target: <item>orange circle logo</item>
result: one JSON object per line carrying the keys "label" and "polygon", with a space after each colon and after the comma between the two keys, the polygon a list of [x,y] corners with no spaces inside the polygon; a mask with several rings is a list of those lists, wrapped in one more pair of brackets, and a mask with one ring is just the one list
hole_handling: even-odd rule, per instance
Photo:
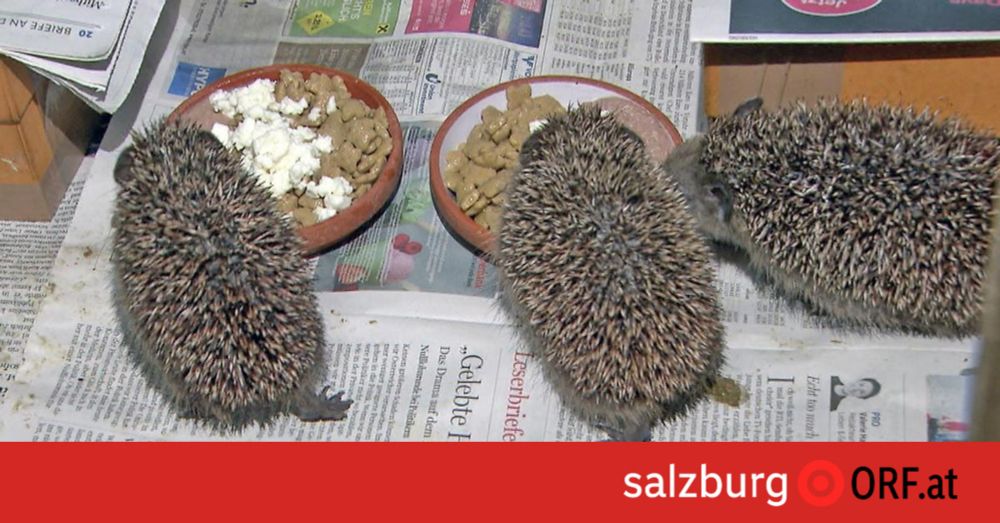
{"label": "orange circle logo", "polygon": [[843,472],[834,463],[824,460],[815,460],[806,464],[801,470],[797,478],[797,487],[801,498],[809,504],[818,507],[826,507],[837,501],[842,495],[845,488],[845,482]]}

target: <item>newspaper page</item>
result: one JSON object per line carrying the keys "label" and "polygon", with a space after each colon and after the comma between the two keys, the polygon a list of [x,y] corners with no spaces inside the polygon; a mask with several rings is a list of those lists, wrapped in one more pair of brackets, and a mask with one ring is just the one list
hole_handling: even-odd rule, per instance
{"label": "newspaper page", "polygon": [[701,42],[814,42],[819,43],[953,41],[1000,40],[1000,3],[988,0],[700,0],[695,3],[691,18],[691,32],[693,40]]}
{"label": "newspaper page", "polygon": [[[34,52],[30,46],[8,46],[0,40],[0,52],[24,63],[40,74],[68,88],[95,109],[111,114],[120,107],[129,93],[138,73],[149,41],[164,6],[164,0],[103,2],[76,0],[51,0],[44,2],[27,2],[34,7],[24,12],[13,9],[17,4],[0,8],[0,34],[15,35],[15,31],[5,31],[10,27],[26,33],[18,42],[44,42],[55,54]],[[91,52],[95,44],[91,41],[97,38],[100,32],[101,49],[105,49],[105,39],[111,42],[101,54]],[[79,20],[62,17],[67,13],[71,14],[81,8],[83,15]],[[83,59],[78,55],[90,52],[95,56]],[[67,5],[71,9],[63,13]]]}
{"label": "newspaper page", "polygon": [[61,203],[50,222],[24,222],[0,221],[0,402],[4,401],[9,385],[13,380],[26,346],[28,338],[42,300],[53,289],[49,285],[50,271],[73,217],[91,160],[87,158],[84,162],[75,180],[68,187]]}
{"label": "newspaper page", "polygon": [[[487,321],[495,312],[490,303],[473,298],[392,291],[320,294],[327,329],[330,369],[325,381],[355,399],[346,421],[312,424],[283,416],[267,427],[254,427],[227,437],[180,419],[164,406],[158,394],[146,384],[121,347],[120,335],[110,324],[76,323],[66,332],[68,348],[63,365],[45,368],[34,380],[52,382],[45,394],[20,398],[11,404],[15,410],[4,428],[5,436],[38,440],[176,439],[460,441],[552,441],[601,440],[607,437],[563,408],[540,375],[539,364],[521,346],[503,320]],[[736,405],[706,401],[684,418],[658,427],[653,440],[798,441],[959,440],[967,427],[960,401],[971,383],[965,354],[948,351],[864,349],[863,359],[852,350],[746,348],[730,344],[725,374],[738,383],[745,397]],[[864,397],[843,391],[865,385],[877,393]]]}
{"label": "newspaper page", "polygon": [[697,131],[700,106],[702,53],[700,45],[690,42],[689,23],[692,7],[700,2],[688,1],[658,1],[611,0],[600,2],[561,2],[554,6],[546,23],[547,39],[541,68],[545,74],[569,74],[595,77],[627,88],[649,100],[668,116],[683,136],[689,137]]}
{"label": "newspaper page", "polygon": [[[6,398],[0,405],[0,438],[36,440],[111,440],[212,439],[458,441],[596,440],[608,437],[566,409],[541,375],[539,367],[497,305],[495,268],[460,245],[438,220],[428,192],[427,155],[435,131],[448,109],[465,96],[507,78],[588,67],[616,82],[616,66],[632,69],[635,86],[650,85],[647,95],[676,121],[688,120],[686,135],[696,131],[699,49],[673,34],[685,26],[692,1],[636,2],[482,2],[517,7],[540,15],[537,40],[503,22],[490,34],[490,17],[462,2],[255,2],[235,11],[219,1],[182,1],[176,25],[164,33],[170,39],[134,116],[114,117],[80,198],[80,209],[57,256],[49,287]],[[404,161],[402,186],[385,212],[358,237],[316,259],[314,282],[326,328],[328,369],[324,382],[355,401],[343,422],[307,424],[285,415],[269,425],[223,435],[176,416],[134,366],[122,341],[110,296],[110,216],[116,189],[110,172],[130,130],[164,114],[211,80],[254,65],[293,61],[315,62],[354,71],[385,92],[404,122]],[[975,372],[973,341],[866,334],[849,331],[806,313],[756,284],[732,257],[722,257],[717,267],[728,345],[724,375],[739,387],[738,399],[704,402],[688,416],[658,427],[654,440],[808,440],[829,441],[962,439],[966,431],[968,386]],[[594,45],[571,47],[560,31],[600,39],[620,48],[613,55],[594,55]],[[684,67],[693,59],[694,78],[685,79]],[[441,85],[431,92],[432,72]]]}

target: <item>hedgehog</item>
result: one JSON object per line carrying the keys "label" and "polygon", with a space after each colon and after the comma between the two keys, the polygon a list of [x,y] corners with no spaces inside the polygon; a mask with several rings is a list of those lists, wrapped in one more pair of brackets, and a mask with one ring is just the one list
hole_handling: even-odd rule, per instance
{"label": "hedgehog", "polygon": [[761,101],[753,99],[730,116],[713,120],[708,132],[679,146],[662,164],[662,174],[677,181],[706,238],[744,250],[753,273],[772,283],[781,294],[800,300],[810,310],[836,320],[842,327],[956,338],[978,333],[995,184],[1000,173],[1000,138],[975,130],[954,119],[943,119],[927,110],[851,101],[824,100],[813,106],[800,103],[769,113],[757,110]]}
{"label": "hedgehog", "polygon": [[508,313],[527,347],[540,363],[545,377],[567,407],[617,440],[648,440],[655,424],[681,416],[702,398],[715,381],[723,361],[724,336],[710,247],[700,236],[676,184],[659,175],[640,138],[611,115],[586,104],[552,118],[524,143],[503,209],[494,259],[501,284],[501,305]]}
{"label": "hedgehog", "polygon": [[243,168],[239,155],[226,149],[213,135],[191,124],[160,121],[133,135],[133,144],[120,155],[113,176],[119,187],[113,217],[113,282],[116,307],[126,342],[148,379],[183,416],[203,420],[218,427],[238,429],[251,423],[266,423],[280,413],[291,413],[306,421],[342,420],[352,402],[327,387],[317,394],[313,388],[324,374],[324,327],[311,286],[310,271],[295,230],[277,208],[272,196]]}

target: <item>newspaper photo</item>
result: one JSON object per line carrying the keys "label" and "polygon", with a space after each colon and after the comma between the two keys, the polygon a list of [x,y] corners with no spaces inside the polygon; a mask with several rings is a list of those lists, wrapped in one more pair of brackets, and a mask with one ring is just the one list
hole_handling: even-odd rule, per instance
{"label": "newspaper photo", "polygon": [[[390,1],[314,0],[234,3],[221,0],[185,0],[174,17],[163,17],[153,37],[165,50],[133,111],[114,116],[78,197],[77,211],[58,252],[45,263],[53,268],[47,280],[30,280],[38,311],[23,304],[20,316],[0,316],[23,341],[0,351],[6,381],[0,382],[0,440],[191,440],[590,441],[609,437],[567,409],[542,375],[541,368],[497,303],[497,271],[487,260],[464,247],[441,223],[429,194],[429,145],[448,111],[479,90],[508,79],[545,74],[575,74],[600,78],[634,91],[658,106],[688,138],[700,129],[701,48],[688,40],[688,20],[696,3],[688,0],[571,2],[567,1]],[[327,368],[323,383],[354,401],[345,421],[306,424],[289,415],[234,433],[222,433],[176,414],[137,368],[126,349],[111,297],[111,214],[117,189],[111,172],[132,131],[149,124],[216,79],[253,66],[292,62],[318,63],[356,73],[384,93],[402,120],[404,149],[401,186],[384,212],[353,239],[315,258],[313,283],[325,327]],[[969,385],[975,374],[975,341],[854,332],[807,312],[757,283],[742,267],[721,257],[716,266],[727,344],[723,376],[732,393],[704,401],[686,416],[655,428],[653,440],[786,441],[916,441],[964,439],[968,426]]]}
{"label": "newspaper photo", "polygon": [[853,42],[898,42],[1000,40],[1000,3],[979,0],[700,0],[695,3],[691,19],[691,32],[693,40],[701,42],[814,42],[832,43]]}

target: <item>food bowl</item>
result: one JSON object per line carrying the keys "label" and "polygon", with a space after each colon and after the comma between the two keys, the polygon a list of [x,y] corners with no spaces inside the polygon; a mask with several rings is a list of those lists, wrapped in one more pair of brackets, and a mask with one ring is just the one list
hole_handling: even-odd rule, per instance
{"label": "food bowl", "polygon": [[304,242],[305,255],[315,255],[348,238],[371,220],[388,204],[400,183],[403,142],[401,129],[397,116],[388,102],[375,88],[350,74],[337,69],[309,64],[277,64],[243,71],[218,80],[203,88],[183,102],[168,116],[168,120],[190,120],[209,131],[216,122],[231,125],[233,120],[213,110],[209,98],[212,93],[221,90],[229,90],[250,84],[259,79],[278,80],[282,70],[302,73],[307,79],[311,73],[342,77],[352,97],[375,109],[382,107],[385,112],[392,144],[392,149],[378,177],[369,190],[335,215],[312,225],[298,227],[298,231]]}
{"label": "food bowl", "polygon": [[491,87],[471,97],[452,111],[439,129],[432,143],[429,162],[431,191],[434,204],[443,223],[461,242],[483,254],[490,255],[494,250],[495,236],[463,212],[454,195],[445,185],[443,175],[446,164],[446,154],[458,148],[469,136],[474,126],[480,122],[482,111],[490,105],[502,111],[507,110],[506,91],[510,87],[529,83],[532,96],[551,95],[565,107],[587,102],[597,102],[603,108],[612,112],[643,139],[654,162],[662,162],[673,148],[682,142],[681,136],[669,119],[653,105],[638,95],[609,83],[587,78],[568,76],[540,76],[514,80]]}

